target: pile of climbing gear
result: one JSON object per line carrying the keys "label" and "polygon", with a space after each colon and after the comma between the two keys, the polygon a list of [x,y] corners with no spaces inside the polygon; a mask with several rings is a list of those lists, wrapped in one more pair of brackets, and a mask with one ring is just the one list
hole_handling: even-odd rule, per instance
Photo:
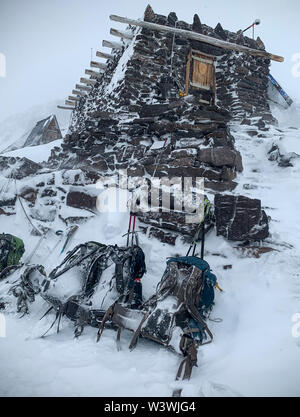
{"label": "pile of climbing gear", "polygon": [[0,234],[0,271],[2,271],[6,268],[18,264],[24,253],[25,249],[23,241],[19,238],[13,235],[9,234]]}

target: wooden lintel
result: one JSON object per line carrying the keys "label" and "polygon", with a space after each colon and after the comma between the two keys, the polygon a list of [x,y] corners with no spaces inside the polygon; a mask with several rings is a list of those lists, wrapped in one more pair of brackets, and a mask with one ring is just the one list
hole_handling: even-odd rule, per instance
{"label": "wooden lintel", "polygon": [[107,64],[96,61],[91,61],[90,64],[90,66],[94,68],[98,68],[104,70],[107,68]]}
{"label": "wooden lintel", "polygon": [[80,98],[78,97],[72,96],[68,96],[68,100],[73,101],[80,101]]}
{"label": "wooden lintel", "polygon": [[70,107],[57,105],[58,110],[59,109],[68,110],[73,110],[76,108],[74,107]]}
{"label": "wooden lintel", "polygon": [[251,55],[256,56],[260,56],[266,59],[270,59],[279,62],[283,62],[284,58],[280,56],[270,53],[264,50],[253,49],[245,46],[225,41],[218,39],[192,31],[180,29],[173,27],[161,25],[140,20],[135,20],[122,17],[114,15],[110,15],[110,20],[141,27],[148,29],[155,30],[161,32],[167,32],[172,33],[178,36],[199,41],[205,43],[218,47],[225,49],[241,52]]}
{"label": "wooden lintel", "polygon": [[113,28],[110,29],[110,34],[117,37],[129,40],[132,40],[134,36],[130,33],[117,30]]}
{"label": "wooden lintel", "polygon": [[108,41],[107,40],[103,40],[102,45],[103,47],[107,47],[113,49],[122,50],[123,46],[121,43]]}
{"label": "wooden lintel", "polygon": [[76,89],[84,91],[89,92],[93,89],[92,88],[84,85],[77,84],[75,85]]}
{"label": "wooden lintel", "polygon": [[112,54],[106,53],[99,51],[97,51],[96,54],[96,56],[101,58],[108,59],[112,59],[115,57]]}
{"label": "wooden lintel", "polygon": [[84,78],[80,78],[80,82],[88,85],[94,85],[98,82],[97,81],[89,79]]}

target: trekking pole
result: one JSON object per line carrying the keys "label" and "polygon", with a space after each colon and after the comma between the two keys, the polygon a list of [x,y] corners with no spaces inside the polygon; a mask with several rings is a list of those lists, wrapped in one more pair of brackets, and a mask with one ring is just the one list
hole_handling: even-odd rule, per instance
{"label": "trekking pole", "polygon": [[135,231],[135,230],[136,214],[133,214],[133,222],[132,233],[131,246],[133,246]]}
{"label": "trekking pole", "polygon": [[201,247],[201,259],[204,260],[204,253],[205,237],[205,227],[204,220],[201,227],[202,231]]}
{"label": "trekking pole", "polygon": [[132,214],[132,213],[131,211],[130,213],[129,224],[127,238],[127,248],[129,245],[130,232],[131,228]]}

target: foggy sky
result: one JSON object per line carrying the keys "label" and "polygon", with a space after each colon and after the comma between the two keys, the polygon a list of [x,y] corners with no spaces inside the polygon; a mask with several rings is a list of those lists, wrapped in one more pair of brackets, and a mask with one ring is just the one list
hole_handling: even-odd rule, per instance
{"label": "foggy sky", "polygon": [[[257,18],[261,18],[262,24],[256,27],[256,36],[260,36],[264,42],[268,51],[285,57],[285,63],[272,62],[271,72],[291,97],[300,98],[300,77],[296,78],[292,76],[292,55],[300,52],[299,35],[300,0],[247,0],[243,1],[229,0],[163,0],[11,0],[0,0],[0,53],[5,53],[7,65],[7,78],[0,77],[0,121],[13,114],[25,111],[36,105],[67,98],[89,65],[92,47],[94,51],[108,49],[102,47],[102,39],[113,39],[109,34],[110,27],[125,28],[125,26],[109,20],[109,14],[115,14],[135,18],[141,18],[146,7],[149,2],[156,13],[168,15],[170,11],[175,11],[179,19],[192,23],[194,13],[198,13],[202,22],[213,27],[220,21],[224,29],[235,31],[246,28]],[[251,30],[247,36],[252,36]]]}

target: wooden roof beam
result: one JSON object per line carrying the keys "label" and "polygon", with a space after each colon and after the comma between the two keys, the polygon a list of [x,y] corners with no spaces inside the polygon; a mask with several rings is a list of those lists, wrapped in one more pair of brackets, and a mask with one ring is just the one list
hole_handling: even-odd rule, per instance
{"label": "wooden roof beam", "polygon": [[97,68],[103,70],[105,70],[107,68],[107,64],[96,61],[92,61],[91,60],[90,65],[93,68]]}
{"label": "wooden roof beam", "polygon": [[75,102],[74,101],[66,100],[65,99],[65,104],[69,106],[73,106],[74,110],[75,108]]}
{"label": "wooden roof beam", "polygon": [[78,97],[72,96],[68,96],[68,100],[73,101],[80,101],[80,98]]}
{"label": "wooden roof beam", "polygon": [[106,53],[99,51],[97,51],[96,54],[96,56],[101,58],[108,59],[112,59],[115,57],[111,54]]}
{"label": "wooden roof beam", "polygon": [[111,28],[110,30],[110,34],[114,36],[129,40],[132,40],[134,36],[131,34],[130,33],[117,30],[118,29]]}
{"label": "wooden roof beam", "polygon": [[86,69],[85,72],[86,75],[90,75],[90,78],[93,79],[97,79],[97,80],[101,78],[103,74],[103,72],[99,72],[93,71],[89,69]]}
{"label": "wooden roof beam", "polygon": [[123,46],[121,43],[108,41],[107,40],[103,40],[102,45],[103,47],[107,47],[113,49],[122,50]]}
{"label": "wooden roof beam", "polygon": [[83,92],[78,90],[72,90],[72,94],[83,97],[87,95]]}
{"label": "wooden roof beam", "polygon": [[96,80],[93,80],[85,78],[81,77],[83,78],[80,78],[80,82],[85,84],[94,86],[97,82]]}
{"label": "wooden roof beam", "polygon": [[76,84],[76,89],[84,91],[89,92],[93,89],[92,88],[84,85]]}
{"label": "wooden roof beam", "polygon": [[130,19],[114,15],[110,15],[110,20],[123,23],[142,27],[147,29],[154,30],[161,32],[167,32],[175,34],[178,36],[199,41],[205,43],[221,48],[235,51],[242,52],[255,56],[259,56],[279,62],[283,62],[284,58],[280,56],[269,53],[263,50],[252,49],[245,46],[236,44],[218,39],[192,31],[185,30],[143,21]]}
{"label": "wooden roof beam", "polygon": [[74,107],[70,107],[57,105],[58,110],[59,109],[69,110],[73,110],[76,108]]}

